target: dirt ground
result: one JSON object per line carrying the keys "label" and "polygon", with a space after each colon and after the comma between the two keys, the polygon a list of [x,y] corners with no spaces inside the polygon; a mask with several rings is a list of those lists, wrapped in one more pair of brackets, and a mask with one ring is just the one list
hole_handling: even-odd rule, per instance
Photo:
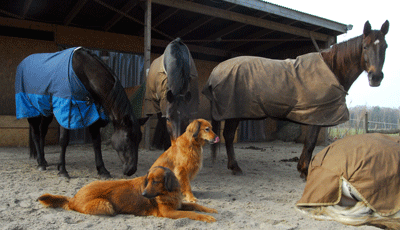
{"label": "dirt ground", "polygon": [[[245,174],[240,176],[235,176],[226,168],[227,160],[225,148],[221,146],[216,163],[212,165],[209,146],[204,147],[204,166],[192,184],[192,188],[195,196],[199,199],[198,203],[218,210],[219,214],[211,214],[218,220],[214,223],[207,223],[185,219],[176,220],[152,217],[138,217],[130,215],[119,215],[112,217],[86,215],[69,210],[44,208],[35,200],[43,193],[48,193],[72,196],[83,186],[88,183],[99,179],[95,167],[93,150],[90,145],[78,145],[70,146],[67,151],[67,169],[71,177],[70,181],[57,177],[56,163],[59,156],[59,146],[46,146],[46,159],[50,165],[47,171],[41,172],[36,169],[36,160],[30,159],[27,148],[0,148],[0,229],[7,229],[118,229],[297,229],[311,230],[330,229],[354,229],[361,230],[378,228],[369,226],[353,227],[330,221],[317,221],[302,214],[295,209],[295,203],[301,197],[305,184],[304,180],[300,178],[296,168],[296,163],[282,160],[291,159],[300,155],[302,148],[301,144],[277,141],[264,143],[239,143],[234,145],[238,161]],[[103,155],[106,166],[115,179],[127,178],[122,175],[121,163],[115,151],[109,146],[103,145]],[[138,170],[133,177],[144,175],[155,160],[162,152],[140,149]],[[314,152],[321,150],[324,146],[318,146]]]}

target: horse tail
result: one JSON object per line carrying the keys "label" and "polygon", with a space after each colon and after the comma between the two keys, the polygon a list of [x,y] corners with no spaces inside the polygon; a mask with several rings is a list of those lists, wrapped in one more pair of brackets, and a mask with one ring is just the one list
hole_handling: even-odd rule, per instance
{"label": "horse tail", "polygon": [[174,96],[185,93],[188,89],[189,84],[191,79],[190,74],[190,54],[188,49],[181,39],[177,38],[170,43],[166,48],[164,54],[164,67],[166,70],[168,79],[167,83],[172,92]]}
{"label": "horse tail", "polygon": [[[212,118],[211,117],[211,122],[213,131],[216,135],[220,136],[220,121],[217,121]],[[219,145],[219,143],[215,143],[217,144],[212,144],[211,147],[212,161],[214,164],[216,159],[217,153],[217,148]]]}
{"label": "horse tail", "polygon": [[53,195],[46,193],[39,197],[38,200],[42,205],[46,207],[57,208],[61,207],[62,208],[66,210],[69,210],[69,206],[68,205],[71,198],[69,197],[58,195]]}

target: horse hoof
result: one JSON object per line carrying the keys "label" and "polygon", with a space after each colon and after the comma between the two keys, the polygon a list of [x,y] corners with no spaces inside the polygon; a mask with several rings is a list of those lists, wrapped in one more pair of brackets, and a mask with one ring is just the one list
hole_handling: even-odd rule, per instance
{"label": "horse hoof", "polygon": [[67,179],[70,179],[70,177],[68,173],[66,172],[59,172],[58,175],[59,177]]}
{"label": "horse hoof", "polygon": [[232,170],[232,174],[235,175],[243,175],[243,173],[241,169],[237,170]]}
{"label": "horse hoof", "polygon": [[38,170],[41,171],[46,171],[46,166],[38,166]]}
{"label": "horse hoof", "polygon": [[104,172],[100,173],[99,171],[98,175],[101,177],[99,178],[108,179],[112,178],[111,174],[107,171],[108,172]]}

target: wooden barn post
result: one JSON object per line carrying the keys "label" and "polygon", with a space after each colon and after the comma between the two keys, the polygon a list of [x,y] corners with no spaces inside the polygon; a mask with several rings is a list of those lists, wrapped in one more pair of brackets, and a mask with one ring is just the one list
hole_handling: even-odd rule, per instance
{"label": "wooden barn post", "polygon": [[[149,67],[150,69],[151,59],[151,0],[147,0],[146,2],[145,15],[144,36],[144,70],[146,77],[147,78]],[[144,144],[146,149],[150,149],[150,123],[149,120],[145,126],[144,135]]]}

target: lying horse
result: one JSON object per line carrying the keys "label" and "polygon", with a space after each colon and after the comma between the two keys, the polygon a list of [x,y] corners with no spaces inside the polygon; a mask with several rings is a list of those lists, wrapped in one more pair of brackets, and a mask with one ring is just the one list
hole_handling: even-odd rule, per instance
{"label": "lying horse", "polygon": [[400,229],[400,177],[399,173],[400,167],[400,137],[380,134],[361,134],[347,137],[336,141],[315,155],[310,163],[308,179],[302,196],[296,205],[298,210],[319,220],[333,220],[350,225],[372,225],[387,229]]}
{"label": "lying horse", "polygon": [[111,71],[101,60],[84,49],[77,47],[54,53],[33,54],[24,59],[18,66],[15,85],[16,93],[16,115],[18,119],[28,118],[35,149],[30,152],[37,154],[38,170],[46,170],[47,164],[44,154],[44,142],[48,127],[52,120],[54,115],[60,125],[60,140],[61,150],[60,161],[58,165],[59,176],[70,178],[65,166],[65,155],[67,146],[69,142],[69,129],[75,129],[88,127],[92,138],[95,155],[96,167],[99,175],[105,177],[111,177],[109,171],[106,169],[102,158],[100,128],[105,126],[110,119],[114,126],[114,132],[111,139],[112,145],[117,152],[123,164],[123,173],[129,176],[135,173],[137,169],[138,153],[138,146],[142,136],[140,126],[144,124],[147,119],[137,119],[132,112],[132,108],[121,84]]}
{"label": "lying horse", "polygon": [[[184,133],[189,121],[198,110],[199,99],[198,84],[198,76],[194,61],[187,46],[182,42],[179,37],[168,44],[163,54],[152,62],[147,76],[145,98],[145,115],[157,114],[158,118],[158,122],[157,126],[164,130],[168,127],[168,132],[164,131],[162,136],[156,129],[156,135],[167,141],[175,139]],[[164,144],[164,150],[168,149],[171,144],[168,142]]]}
{"label": "lying horse", "polygon": [[[387,46],[385,38],[389,28],[388,20],[383,24],[380,31],[372,30],[368,20],[364,26],[363,34],[346,42],[341,43],[319,53],[310,53],[293,59],[283,60],[274,60],[258,57],[237,57],[220,63],[212,72],[202,92],[211,102],[212,124],[214,132],[218,133],[221,119],[226,121],[223,133],[225,140],[228,159],[228,167],[234,174],[242,172],[235,158],[233,143],[236,130],[240,121],[248,119],[262,119],[269,117],[287,120],[303,124],[310,125],[309,131],[306,137],[305,144],[297,168],[303,177],[307,176],[308,167],[317,139],[321,126],[333,126],[349,120],[349,113],[345,101],[345,97],[352,84],[363,71],[367,71],[370,87],[379,86],[383,76],[382,70]],[[216,157],[216,146],[212,146],[213,159]]]}

